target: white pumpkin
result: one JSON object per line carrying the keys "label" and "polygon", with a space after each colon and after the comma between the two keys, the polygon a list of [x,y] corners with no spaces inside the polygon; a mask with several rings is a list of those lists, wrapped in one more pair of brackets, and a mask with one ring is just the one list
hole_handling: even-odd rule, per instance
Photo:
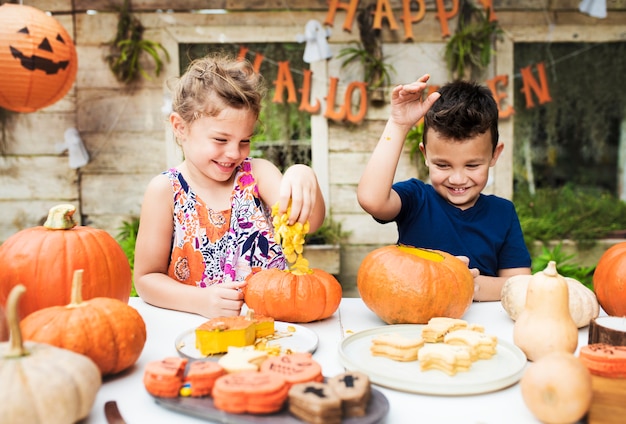
{"label": "white pumpkin", "polygon": [[0,343],[0,423],[64,424],[78,422],[89,414],[102,383],[100,371],[94,362],[86,356],[64,349],[41,343],[23,342],[17,317],[17,301],[25,290],[24,286],[18,285],[11,290],[7,303],[7,314],[11,336],[10,342]]}
{"label": "white pumpkin", "polygon": [[[579,329],[589,325],[592,319],[598,317],[600,308],[597,298],[594,292],[585,286],[579,281],[569,277],[564,277],[568,284],[569,300],[569,308],[571,316]],[[508,279],[503,286],[501,294],[501,304],[511,319],[516,320],[525,307],[527,290],[531,275],[516,275]]]}

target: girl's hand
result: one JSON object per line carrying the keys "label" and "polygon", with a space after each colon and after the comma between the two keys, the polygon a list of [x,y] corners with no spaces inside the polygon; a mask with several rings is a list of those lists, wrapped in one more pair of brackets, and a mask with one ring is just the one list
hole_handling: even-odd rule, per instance
{"label": "girl's hand", "polygon": [[317,178],[312,168],[302,164],[296,164],[286,170],[281,181],[279,196],[279,216],[286,212],[291,200],[291,211],[288,220],[290,226],[298,222],[304,224],[309,218],[317,201],[318,185]]}
{"label": "girl's hand", "polygon": [[234,316],[240,315],[244,301],[244,297],[242,289],[246,286],[246,281],[239,282],[215,284],[199,292],[207,294],[203,295],[206,307],[203,308],[201,314],[208,318]]}

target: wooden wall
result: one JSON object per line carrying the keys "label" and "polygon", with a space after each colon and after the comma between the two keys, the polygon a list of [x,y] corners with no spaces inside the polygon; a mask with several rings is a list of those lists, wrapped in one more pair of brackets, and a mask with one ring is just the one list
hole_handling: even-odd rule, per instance
{"label": "wooden wall", "polygon": [[[62,100],[43,110],[26,114],[11,113],[5,126],[6,138],[0,159],[0,242],[23,228],[38,225],[52,205],[69,201],[79,208],[82,224],[105,229],[114,235],[123,221],[139,214],[143,191],[149,179],[180,159],[161,109],[166,101],[168,78],[178,76],[178,42],[210,42],[295,41],[309,19],[326,20],[327,0],[204,0],[133,0],[134,11],[146,28],[145,38],[161,42],[173,57],[160,77],[142,81],[131,89],[117,82],[106,64],[107,43],[114,38],[117,22],[115,6],[123,0],[23,0],[24,4],[52,12],[74,38],[78,54],[79,68],[74,86]],[[314,162],[332,214],[351,235],[343,249],[340,279],[347,288],[354,286],[358,267],[363,257],[377,246],[396,242],[396,226],[376,224],[357,204],[355,190],[360,174],[381,132],[388,114],[387,107],[370,107],[365,123],[355,126],[329,122],[321,116],[313,116],[315,145]],[[626,1],[608,0],[609,16],[605,19],[594,19],[578,11],[579,0],[554,0],[494,1],[494,7],[506,37],[498,44],[488,75],[513,74],[513,46],[516,41],[625,41]],[[436,15],[434,0],[428,0],[426,18],[413,26],[416,40],[405,43],[402,31],[391,31],[385,26],[383,52],[396,69],[394,83],[409,82],[426,72],[432,74],[432,84],[445,83],[447,75],[441,56],[445,44]],[[494,171],[494,182],[487,191],[511,198],[512,192],[513,117],[501,123],[501,132],[506,151]],[[55,146],[63,141],[64,130],[71,127],[77,128],[91,156],[90,163],[78,170],[69,169],[67,154],[58,152]],[[341,69],[340,61],[332,59],[327,62],[313,64],[314,73],[323,83],[317,83],[313,93],[322,98],[327,91],[328,76],[341,76],[342,81],[359,80],[355,70]],[[357,37],[358,29],[346,33],[341,28],[346,13],[338,11],[329,41],[335,54]],[[417,170],[406,152],[398,168],[397,179],[414,176]],[[229,14],[207,14],[193,12],[199,9],[229,9]],[[392,4],[399,22],[401,1],[393,0]],[[511,83],[506,92],[512,98]]]}

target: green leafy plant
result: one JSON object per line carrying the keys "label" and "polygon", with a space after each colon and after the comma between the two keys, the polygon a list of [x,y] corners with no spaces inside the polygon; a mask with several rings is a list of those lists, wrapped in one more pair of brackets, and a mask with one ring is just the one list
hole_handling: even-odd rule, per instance
{"label": "green leafy plant", "polygon": [[461,1],[457,27],[455,32],[446,43],[444,55],[448,70],[453,78],[462,79],[465,75],[467,69],[482,71],[489,65],[493,51],[492,46],[495,37],[503,32],[498,25],[497,21],[490,21],[490,12],[486,13],[476,6],[467,1]]}
{"label": "green leafy plant", "polygon": [[513,200],[516,208],[527,245],[531,248],[535,240],[544,242],[567,239],[575,241],[580,249],[592,247],[598,239],[607,237],[612,232],[626,229],[626,204],[614,195],[600,189],[592,189],[568,184],[559,188],[538,188],[533,196],[527,191],[522,189],[516,190]]}
{"label": "green leafy plant", "polygon": [[424,125],[423,120],[416,125],[411,128],[408,133],[406,139],[405,143],[409,148],[409,152],[411,160],[417,159],[420,157],[421,153],[419,149],[419,144],[423,141]]}
{"label": "green leafy plant", "polygon": [[385,63],[384,58],[380,58],[368,49],[359,41],[353,41],[354,46],[342,48],[336,58],[343,59],[342,64],[343,68],[354,62],[358,62],[363,67],[364,73],[364,80],[369,82],[368,89],[373,90],[387,86],[391,83],[391,76],[395,72],[395,68],[390,63]]}
{"label": "green leafy plant", "polygon": [[[127,258],[131,269],[131,274],[134,269],[134,261],[136,240],[139,227],[139,218],[133,217],[128,221],[124,221],[119,229],[116,238]],[[136,297],[137,295],[133,281],[130,296]]]}
{"label": "green leafy plant", "polygon": [[531,268],[533,274],[544,270],[550,261],[555,261],[558,273],[563,276],[572,278],[580,282],[593,291],[593,274],[595,270],[595,266],[584,267],[572,262],[575,254],[567,254],[562,251],[562,243],[560,243],[551,250],[542,245],[542,253],[533,258]]}
{"label": "green leafy plant", "polygon": [[314,232],[306,235],[305,238],[305,244],[315,245],[328,244],[334,245],[337,244],[341,244],[350,234],[350,232],[343,231],[341,223],[333,220],[331,216],[327,216],[321,227]]}
{"label": "green leafy plant", "polygon": [[143,39],[143,34],[145,29],[139,20],[135,17],[131,11],[130,0],[125,0],[120,9],[116,37],[110,44],[111,53],[107,56],[107,61],[111,70],[119,81],[128,84],[138,80],[140,76],[150,80],[148,72],[144,68],[141,61],[141,57],[143,53],[147,53],[153,60],[155,64],[154,74],[158,77],[163,67],[163,62],[160,53],[164,54],[165,58],[169,61],[169,54],[162,44],[154,41]]}

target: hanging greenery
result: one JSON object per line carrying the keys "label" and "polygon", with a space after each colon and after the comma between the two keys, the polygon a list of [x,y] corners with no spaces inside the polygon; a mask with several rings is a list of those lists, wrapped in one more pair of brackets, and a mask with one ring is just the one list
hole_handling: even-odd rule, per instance
{"label": "hanging greenery", "polygon": [[496,37],[502,33],[497,21],[490,21],[490,13],[484,11],[466,0],[461,0],[459,6],[460,10],[456,30],[447,42],[444,55],[448,71],[453,79],[477,79],[480,73],[485,70],[490,63],[493,52],[492,45]]}
{"label": "hanging greenery", "polygon": [[143,53],[147,53],[153,60],[155,64],[154,74],[158,77],[163,67],[163,62],[160,52],[164,54],[166,60],[169,61],[169,54],[162,44],[154,41],[143,39],[144,28],[139,19],[134,16],[131,10],[130,0],[124,0],[123,4],[119,12],[119,18],[116,37],[110,44],[110,53],[107,57],[108,64],[118,81],[128,84],[136,81],[141,77],[150,79],[148,72],[144,68],[141,61],[141,57]]}
{"label": "hanging greenery", "polygon": [[373,28],[373,12],[377,4],[373,3],[360,10],[357,16],[357,20],[359,28],[360,41],[353,41],[354,46],[343,48],[337,56],[337,59],[344,59],[342,63],[342,69],[353,62],[359,62],[363,68],[364,74],[364,80],[368,82],[368,91],[374,94],[371,96],[372,102],[384,102],[386,94],[384,89],[391,84],[391,74],[396,72],[391,64],[385,63],[382,48],[382,38],[379,30]]}

